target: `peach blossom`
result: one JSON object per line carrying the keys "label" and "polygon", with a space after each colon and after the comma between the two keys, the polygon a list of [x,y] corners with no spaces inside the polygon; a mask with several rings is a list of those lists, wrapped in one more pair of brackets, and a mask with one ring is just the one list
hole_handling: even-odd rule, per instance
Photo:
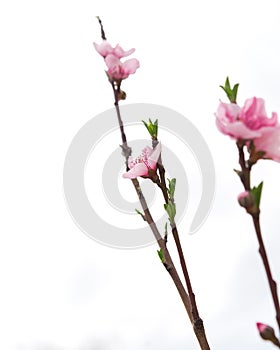
{"label": "peach blossom", "polygon": [[128,165],[130,169],[129,171],[123,174],[124,179],[125,178],[129,178],[131,179],[139,177],[137,176],[148,177],[150,169],[155,170],[157,165],[158,160],[161,153],[161,143],[157,143],[159,144],[153,149],[148,146],[143,149],[141,154],[138,158],[134,159],[130,156],[128,160]]}

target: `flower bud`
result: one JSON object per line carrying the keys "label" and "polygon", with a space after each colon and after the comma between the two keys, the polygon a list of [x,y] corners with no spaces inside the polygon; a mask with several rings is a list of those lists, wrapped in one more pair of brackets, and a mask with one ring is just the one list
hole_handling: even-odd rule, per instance
{"label": "flower bud", "polygon": [[238,200],[239,204],[247,210],[252,207],[253,207],[255,203],[254,198],[254,196],[248,191],[244,191],[238,195]]}
{"label": "flower bud", "polygon": [[280,347],[280,344],[278,339],[276,338],[275,333],[273,328],[260,322],[256,323],[259,333],[262,339],[271,341],[274,344],[279,347]]}

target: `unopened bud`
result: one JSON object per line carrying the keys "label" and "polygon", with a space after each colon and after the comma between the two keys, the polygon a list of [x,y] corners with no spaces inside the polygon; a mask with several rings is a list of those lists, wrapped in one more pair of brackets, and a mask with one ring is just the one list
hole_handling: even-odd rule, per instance
{"label": "unopened bud", "polygon": [[238,201],[240,205],[241,206],[245,208],[247,212],[251,214],[256,213],[257,209],[256,205],[255,204],[255,199],[253,195],[253,194],[248,191],[244,191],[238,195]]}
{"label": "unopened bud", "polygon": [[256,323],[259,333],[262,339],[270,341],[277,346],[280,347],[280,344],[278,339],[276,338],[275,333],[273,328],[260,322]]}

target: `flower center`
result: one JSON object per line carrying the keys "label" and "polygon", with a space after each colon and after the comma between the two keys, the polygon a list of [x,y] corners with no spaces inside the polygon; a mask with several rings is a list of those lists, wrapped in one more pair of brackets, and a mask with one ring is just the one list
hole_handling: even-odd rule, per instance
{"label": "flower center", "polygon": [[140,156],[139,156],[131,162],[131,165],[134,166],[139,163],[144,163],[146,165],[147,169],[150,169],[150,167],[148,163],[148,156],[149,158],[148,150],[144,149],[141,154]]}

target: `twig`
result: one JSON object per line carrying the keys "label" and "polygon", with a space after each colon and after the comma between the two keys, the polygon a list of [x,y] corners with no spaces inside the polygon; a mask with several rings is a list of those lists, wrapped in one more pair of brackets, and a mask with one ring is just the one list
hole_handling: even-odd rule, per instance
{"label": "twig", "polygon": [[[269,285],[273,301],[276,314],[276,320],[280,332],[280,311],[279,300],[277,290],[277,284],[273,278],[270,266],[262,236],[260,224],[260,209],[255,213],[248,213],[251,215],[253,222],[257,238],[259,245],[259,253],[262,259]],[[239,153],[239,163],[241,167],[241,171],[239,174],[241,180],[246,191],[251,191],[250,176],[252,165],[245,161],[244,150],[244,146],[245,146],[244,142],[237,142],[237,145]]]}
{"label": "twig", "polygon": [[[185,280],[190,300],[193,326],[195,333],[199,333],[202,329],[204,333],[205,332],[204,328],[203,321],[200,316],[199,313],[196,302],[195,295],[193,291],[184,255],[179,236],[178,230],[175,221],[172,227],[172,234],[174,238],[176,246],[180,261],[181,266]],[[160,182],[159,186],[162,192],[165,202],[168,203],[168,195],[165,177],[165,169],[163,165],[161,155],[158,162],[158,166],[160,177]],[[154,148],[157,144],[158,140],[157,139],[153,141]]]}
{"label": "twig", "polygon": [[106,36],[104,30],[102,22],[99,16],[96,16],[97,19],[100,25],[101,31],[101,38],[104,40],[106,40]]}

